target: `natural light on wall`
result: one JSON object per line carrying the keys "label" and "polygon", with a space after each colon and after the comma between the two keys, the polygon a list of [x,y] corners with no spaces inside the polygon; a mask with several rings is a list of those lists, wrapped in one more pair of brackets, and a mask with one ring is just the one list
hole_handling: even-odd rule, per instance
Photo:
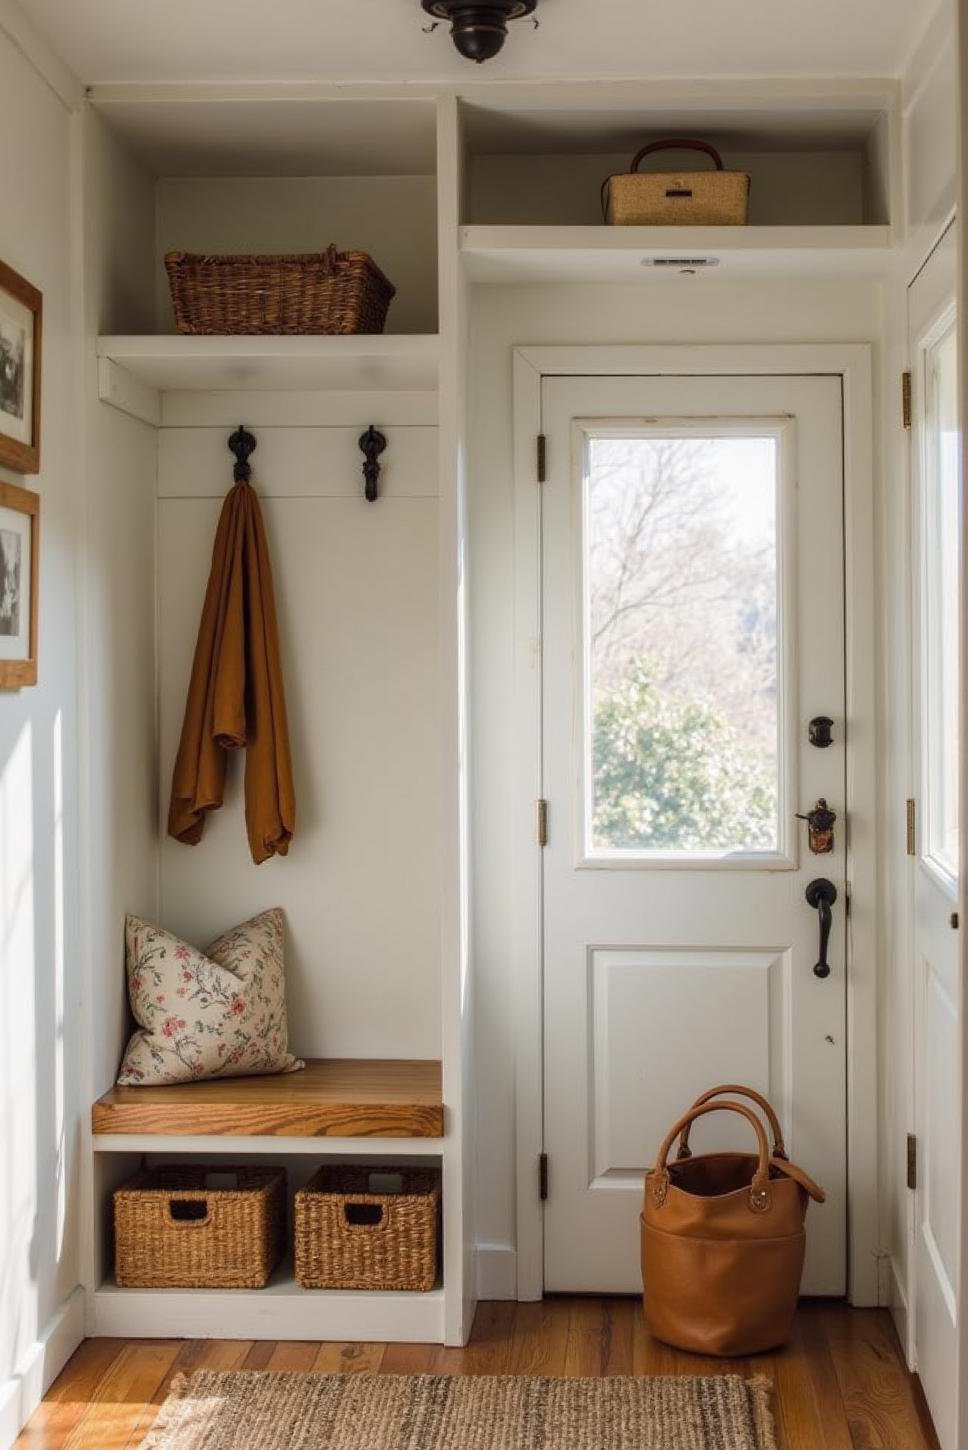
{"label": "natural light on wall", "polygon": [[33,1336],[35,1306],[27,1303],[25,1296],[32,1292],[25,1282],[31,1272],[36,1212],[36,1149],[35,906],[33,825],[34,807],[34,772],[32,726],[26,721],[0,771],[0,956],[2,960],[2,1019],[0,1023],[0,1071],[2,1078],[0,1129],[4,1152],[0,1155],[0,1236],[9,1270],[0,1287],[0,1363],[15,1365]]}
{"label": "natural light on wall", "polygon": [[926,804],[926,856],[943,875],[956,881],[959,859],[959,642],[958,631],[960,574],[959,557],[961,533],[957,367],[957,331],[952,320],[925,352],[924,498],[922,512],[923,664],[924,792]]}

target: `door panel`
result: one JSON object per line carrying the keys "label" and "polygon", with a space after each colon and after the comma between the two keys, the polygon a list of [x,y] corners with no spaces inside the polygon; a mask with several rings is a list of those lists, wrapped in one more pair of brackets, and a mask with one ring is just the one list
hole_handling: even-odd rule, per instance
{"label": "door panel", "polygon": [[943,1448],[955,1445],[958,1363],[957,1280],[960,1225],[960,1004],[958,932],[953,928],[958,902],[960,692],[959,656],[961,501],[955,315],[954,311],[956,236],[952,226],[909,291],[909,338],[912,378],[912,435],[914,627],[914,762],[917,822],[911,886],[914,907],[913,976],[915,1116],[918,1168],[914,1211],[913,1318],[916,1363]]}
{"label": "door panel", "polygon": [[[545,1217],[545,1283],[548,1290],[635,1292],[639,1283],[638,1226],[643,1174],[666,1128],[703,1089],[718,1081],[742,1080],[772,1096],[795,1154],[829,1191],[829,1203],[811,1216],[806,1292],[840,1294],[845,1284],[845,1039],[842,404],[840,378],[546,378],[543,387],[543,428],[548,440],[549,475],[542,494],[543,777],[549,829],[544,872],[545,1126],[551,1186]],[[822,875],[837,888],[827,979],[817,978],[818,919],[803,897],[808,882]],[[798,819],[821,796],[838,813],[832,853],[813,855]],[[724,1117],[702,1123],[696,1144],[737,1143],[736,1128]],[[834,719],[833,742],[826,750],[806,744],[810,718],[823,715]]]}

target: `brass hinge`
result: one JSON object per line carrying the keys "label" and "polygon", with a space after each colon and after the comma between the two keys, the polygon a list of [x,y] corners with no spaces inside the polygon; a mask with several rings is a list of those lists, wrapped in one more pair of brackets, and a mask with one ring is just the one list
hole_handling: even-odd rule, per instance
{"label": "brass hinge", "polygon": [[909,797],[906,802],[906,854],[914,857],[917,853],[916,828],[916,800]]}
{"label": "brass hinge", "polygon": [[547,442],[546,435],[538,434],[536,442],[536,453],[537,483],[546,483],[547,451]]}
{"label": "brass hinge", "polygon": [[540,847],[545,847],[548,842],[548,808],[546,799],[538,799],[535,803],[535,828],[536,844]]}
{"label": "brass hinge", "polygon": [[905,430],[910,429],[912,425],[912,374],[910,370],[905,370],[901,376],[901,391],[902,425]]}
{"label": "brass hinge", "polygon": [[539,1196],[541,1201],[546,1201],[549,1195],[548,1184],[548,1154],[543,1152],[539,1156],[538,1171],[539,1169]]}
{"label": "brass hinge", "polygon": [[906,1179],[907,1189],[916,1190],[917,1186],[917,1137],[913,1134],[908,1134],[906,1140]]}

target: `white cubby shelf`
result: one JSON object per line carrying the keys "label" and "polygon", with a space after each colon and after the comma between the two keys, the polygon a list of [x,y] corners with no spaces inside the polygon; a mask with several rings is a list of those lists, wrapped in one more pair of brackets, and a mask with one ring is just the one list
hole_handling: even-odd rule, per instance
{"label": "white cubby shelf", "polygon": [[470,279],[482,283],[634,282],[665,274],[679,275],[698,259],[715,258],[716,265],[694,269],[704,276],[821,277],[878,275],[889,263],[892,244],[891,228],[885,225],[670,227],[538,226],[471,225],[461,229],[461,256]]}
{"label": "white cubby shelf", "polygon": [[161,395],[166,393],[275,392],[299,391],[308,392],[423,393],[437,390],[440,346],[437,335],[268,336],[264,335],[224,336],[161,335],[157,334],[101,336],[97,344],[99,398],[104,402],[157,425],[161,420]]}
{"label": "white cubby shelf", "polygon": [[92,1297],[92,1335],[123,1338],[150,1337],[177,1338],[287,1339],[356,1342],[379,1340],[413,1343],[435,1343],[444,1340],[444,1290],[440,1285],[427,1293],[304,1289],[294,1281],[291,1264],[284,1262],[265,1289],[121,1289],[109,1280],[96,1289]]}

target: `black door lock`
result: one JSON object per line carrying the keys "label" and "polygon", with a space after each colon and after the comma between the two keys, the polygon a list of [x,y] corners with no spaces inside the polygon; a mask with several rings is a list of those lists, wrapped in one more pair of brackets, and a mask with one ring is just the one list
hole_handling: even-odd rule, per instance
{"label": "black door lock", "polygon": [[808,737],[811,745],[824,750],[833,743],[832,730],[834,722],[829,716],[817,716],[810,720],[808,728]]}

